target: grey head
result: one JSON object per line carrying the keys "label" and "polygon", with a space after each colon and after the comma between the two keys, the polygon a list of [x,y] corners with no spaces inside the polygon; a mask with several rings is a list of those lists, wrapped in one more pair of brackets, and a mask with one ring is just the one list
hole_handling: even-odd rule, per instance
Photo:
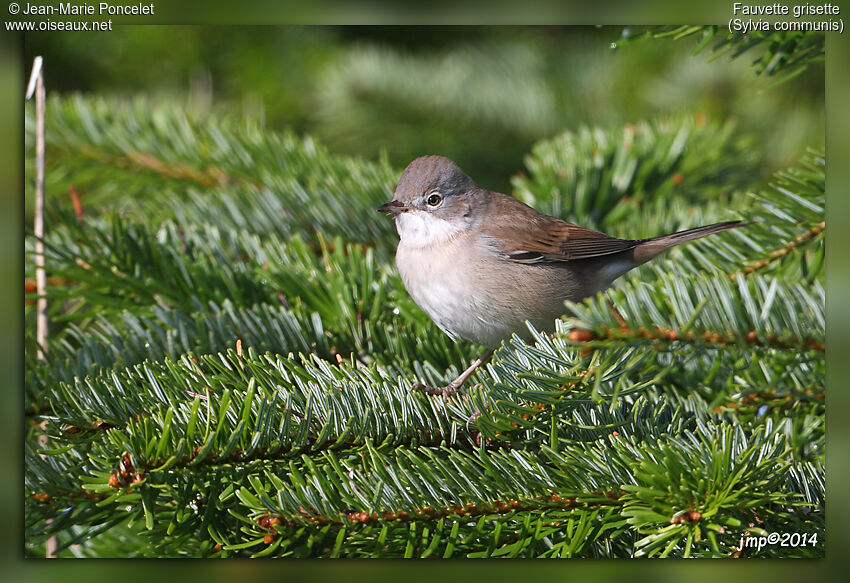
{"label": "grey head", "polygon": [[489,198],[489,192],[481,188],[452,161],[442,156],[431,155],[417,158],[408,165],[400,178],[392,201],[380,206],[377,210],[393,215],[402,242],[415,247],[426,247],[449,239],[460,233],[476,226],[484,212]]}

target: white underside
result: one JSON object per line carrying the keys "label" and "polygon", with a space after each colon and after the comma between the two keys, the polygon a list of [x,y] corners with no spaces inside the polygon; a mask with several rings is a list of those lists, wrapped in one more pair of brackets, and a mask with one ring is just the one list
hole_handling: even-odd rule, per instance
{"label": "white underside", "polygon": [[[453,338],[461,338],[494,347],[502,339],[510,335],[510,325],[506,326],[503,315],[493,305],[474,273],[476,260],[464,257],[457,242],[446,244],[439,252],[431,248],[413,247],[402,241],[398,248],[396,258],[398,267],[406,288],[417,305],[446,333]],[[475,249],[466,249],[472,254]]]}

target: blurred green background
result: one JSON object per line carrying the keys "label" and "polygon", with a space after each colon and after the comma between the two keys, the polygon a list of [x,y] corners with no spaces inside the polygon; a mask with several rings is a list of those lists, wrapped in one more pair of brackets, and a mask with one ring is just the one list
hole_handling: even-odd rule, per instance
{"label": "blurred green background", "polygon": [[416,156],[435,152],[453,158],[484,187],[510,192],[510,177],[522,170],[523,158],[534,142],[583,125],[607,127],[694,111],[716,121],[736,121],[739,133],[757,137],[752,146],[762,158],[761,176],[753,176],[754,182],[795,161],[806,147],[824,144],[824,86],[822,65],[811,66],[806,73],[778,87],[763,91],[775,78],[755,76],[751,64],[759,50],[730,61],[726,56],[709,63],[710,51],[690,56],[698,38],[644,40],[623,44],[623,36],[636,31],[622,27],[333,26],[329,27],[257,26],[123,26],[109,34],[71,33],[26,35],[25,58],[44,55],[47,84],[51,92],[82,92],[131,98],[140,94],[151,98],[188,103],[192,111],[255,115],[270,129],[288,128],[315,136],[332,151],[373,159],[385,152],[393,166],[401,168]]}

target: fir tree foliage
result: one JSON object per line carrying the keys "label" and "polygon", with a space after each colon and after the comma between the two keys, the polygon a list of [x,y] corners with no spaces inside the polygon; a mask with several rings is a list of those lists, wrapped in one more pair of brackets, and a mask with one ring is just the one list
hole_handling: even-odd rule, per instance
{"label": "fir tree foliage", "polygon": [[758,29],[744,31],[731,31],[724,25],[698,25],[639,27],[626,27],[621,34],[620,45],[646,38],[671,38],[676,39],[696,37],[697,43],[692,51],[693,56],[699,54],[710,46],[713,60],[726,55],[730,60],[746,55],[757,55],[752,62],[754,74],[777,77],[768,87],[775,87],[803,73],[810,65],[824,61],[826,33],[814,26],[807,30],[804,26],[814,24],[804,21],[796,21],[801,30],[782,30],[766,31]]}
{"label": "fir tree foliage", "polygon": [[668,214],[668,221],[641,226],[642,220],[630,220],[645,214],[655,217],[664,215],[672,202],[689,207],[711,205],[710,212],[716,212],[736,190],[752,186],[751,169],[757,158],[751,139],[736,135],[734,124],[728,123],[721,126],[707,121],[703,114],[690,117],[607,129],[583,127],[537,143],[525,161],[530,175],[516,177],[513,182],[516,193],[521,200],[543,212],[621,236],[634,238],[655,233],[646,229],[676,227],[675,221],[685,215],[681,207]]}
{"label": "fir tree foliage", "polygon": [[[690,244],[628,275],[610,291],[573,306],[553,336],[533,331],[532,341],[510,338],[458,396],[445,400],[410,391],[414,381],[447,382],[481,349],[451,342],[410,300],[392,263],[393,225],[373,209],[390,198],[398,172],[386,163],[333,156],[311,139],[264,131],[248,119],[197,117],[175,106],[74,97],[48,103],[49,192],[53,198],[45,240],[52,328],[46,360],[35,359],[32,308],[27,308],[25,481],[27,554],[39,557],[49,536],[56,536],[62,556],[495,557],[730,556],[744,533],[795,531],[822,536],[824,493],[824,153],[813,150],[766,185],[751,183],[751,141],[728,126],[691,116],[610,128],[583,128],[537,144],[526,160],[527,174],[514,179],[517,196],[545,211],[633,238],[741,216],[748,227]],[[823,544],[796,548],[764,547],[759,556],[823,556]],[[70,187],[80,194],[83,214],[74,213],[65,195]],[[32,235],[27,237],[27,278],[33,274]]]}

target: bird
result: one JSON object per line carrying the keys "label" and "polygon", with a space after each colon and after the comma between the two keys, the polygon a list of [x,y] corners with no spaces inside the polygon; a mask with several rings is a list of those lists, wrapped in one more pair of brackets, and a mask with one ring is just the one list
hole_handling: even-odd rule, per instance
{"label": "bird", "polygon": [[399,238],[395,259],[403,284],[415,303],[453,340],[468,340],[488,348],[471,366],[444,387],[430,387],[418,382],[412,387],[431,395],[452,396],[504,340],[515,334],[527,339],[530,335],[527,321],[540,331],[553,331],[555,320],[567,313],[566,301],[577,302],[609,287],[616,278],[656,257],[671,247],[743,225],[743,221],[727,221],[645,239],[621,239],[538,212],[515,198],[479,186],[450,159],[433,154],[416,158],[404,169],[391,200],[376,209],[393,217]]}

